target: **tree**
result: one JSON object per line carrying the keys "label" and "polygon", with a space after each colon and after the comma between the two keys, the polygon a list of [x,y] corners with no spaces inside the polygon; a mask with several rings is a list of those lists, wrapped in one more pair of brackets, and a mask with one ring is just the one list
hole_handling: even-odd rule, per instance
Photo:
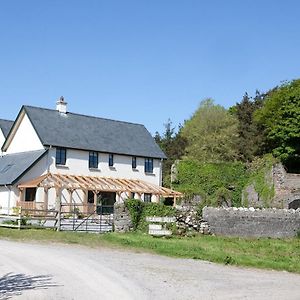
{"label": "tree", "polygon": [[178,131],[173,127],[170,119],[166,122],[168,123],[164,124],[165,130],[161,136],[157,131],[154,138],[157,143],[165,153],[167,157],[163,164],[163,186],[170,186],[170,177],[171,167],[175,160],[180,159],[185,152],[186,142],[185,138],[180,135],[181,128],[180,124],[178,127]]}
{"label": "tree", "polygon": [[235,146],[238,133],[237,132],[237,119],[229,113],[225,108],[219,105],[215,105],[212,99],[206,99],[200,103],[199,107],[192,117],[186,121],[181,131],[181,135],[187,140],[187,144],[186,153],[188,158],[196,159],[196,160],[204,162],[233,161],[239,156]]}
{"label": "tree", "polygon": [[300,80],[294,80],[294,81],[282,84],[282,85],[272,90],[267,96],[263,106],[255,113],[256,120],[264,129],[267,139],[267,147],[275,156],[280,158],[286,165],[289,169],[300,170],[300,92]]}
{"label": "tree", "polygon": [[252,161],[255,156],[263,152],[264,144],[264,136],[262,131],[260,127],[254,120],[254,115],[255,111],[262,107],[264,100],[266,94],[262,94],[258,91],[256,91],[256,95],[253,99],[249,97],[246,92],[241,102],[236,104],[233,110],[231,107],[231,112],[237,117],[238,121],[238,137],[236,146],[239,154],[240,159],[244,161]]}

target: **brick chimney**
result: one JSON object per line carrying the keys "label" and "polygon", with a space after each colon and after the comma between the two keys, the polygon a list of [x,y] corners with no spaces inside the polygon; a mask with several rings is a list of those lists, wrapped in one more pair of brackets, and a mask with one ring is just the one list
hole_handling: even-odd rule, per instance
{"label": "brick chimney", "polygon": [[65,102],[64,98],[62,95],[56,103],[56,110],[63,114],[66,114],[67,110],[67,102]]}

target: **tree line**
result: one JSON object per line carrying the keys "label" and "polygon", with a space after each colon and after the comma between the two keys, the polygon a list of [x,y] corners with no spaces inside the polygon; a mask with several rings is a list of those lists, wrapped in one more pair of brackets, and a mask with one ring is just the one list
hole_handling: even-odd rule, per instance
{"label": "tree line", "polygon": [[289,171],[299,173],[300,169],[300,79],[279,85],[264,93],[256,91],[255,96],[251,97],[246,93],[238,103],[228,109],[214,103],[213,99],[206,99],[201,102],[198,108],[190,118],[177,128],[173,126],[171,120],[166,121],[164,133],[155,133],[155,139],[168,157],[163,167],[164,185],[170,185],[170,168],[176,159],[188,159],[200,162],[252,162],[256,157],[260,157],[268,153],[281,160]]}

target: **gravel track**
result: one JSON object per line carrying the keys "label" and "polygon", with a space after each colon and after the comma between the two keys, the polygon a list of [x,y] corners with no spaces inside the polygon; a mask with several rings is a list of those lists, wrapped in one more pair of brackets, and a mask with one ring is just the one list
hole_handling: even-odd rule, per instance
{"label": "gravel track", "polygon": [[197,260],[172,258],[146,253],[140,253],[131,251],[102,248],[93,249],[75,245],[28,243],[0,240],[0,299],[57,299],[102,299],[226,299],[300,299],[300,275],[282,272],[240,268],[215,264]]}

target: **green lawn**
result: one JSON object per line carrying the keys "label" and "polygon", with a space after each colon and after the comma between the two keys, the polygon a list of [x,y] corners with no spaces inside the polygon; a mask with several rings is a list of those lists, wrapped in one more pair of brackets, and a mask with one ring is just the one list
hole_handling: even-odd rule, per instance
{"label": "green lawn", "polygon": [[166,238],[155,238],[145,234],[137,233],[132,233],[120,234],[114,233],[98,235],[94,234],[67,232],[57,232],[50,230],[17,230],[0,228],[0,238],[28,241],[54,242],[85,245],[91,247],[118,247],[142,250],[164,255],[185,258],[200,259],[219,263],[268,269],[283,270],[300,273],[300,238],[288,239],[253,239],[231,238],[208,236],[200,236],[185,238],[176,237]]}

